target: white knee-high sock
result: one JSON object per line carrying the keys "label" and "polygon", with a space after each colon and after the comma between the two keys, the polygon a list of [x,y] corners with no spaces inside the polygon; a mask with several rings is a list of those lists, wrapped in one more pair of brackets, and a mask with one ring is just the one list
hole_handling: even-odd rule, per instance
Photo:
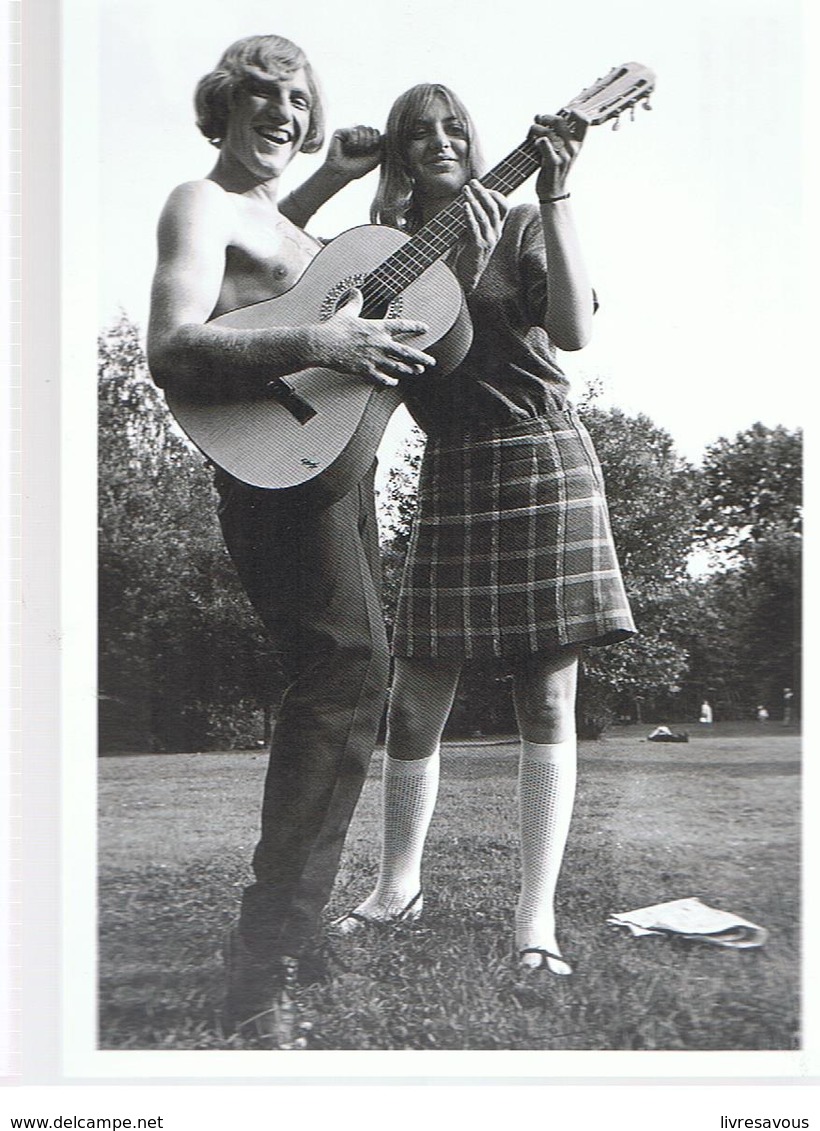
{"label": "white knee-high sock", "polygon": [[420,871],[426,837],[437,799],[440,768],[440,752],[438,747],[431,755],[417,760],[401,760],[385,755],[383,771],[383,837],[379,878],[374,892],[356,909],[358,913],[371,918],[387,918],[399,914],[421,890]]}
{"label": "white knee-high sock", "polygon": [[519,801],[522,883],[516,915],[516,946],[519,951],[529,947],[539,947],[560,955],[555,934],[554,898],[572,814],[576,782],[576,737],[558,743],[544,744],[522,740],[519,768]]}

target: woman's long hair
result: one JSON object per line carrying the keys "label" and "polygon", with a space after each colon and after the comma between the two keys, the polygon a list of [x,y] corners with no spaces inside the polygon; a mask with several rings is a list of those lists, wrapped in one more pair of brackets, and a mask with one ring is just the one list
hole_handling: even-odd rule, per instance
{"label": "woman's long hair", "polygon": [[371,207],[371,221],[412,233],[421,226],[421,202],[415,198],[415,186],[407,166],[407,147],[413,125],[425,112],[436,97],[443,98],[453,115],[464,122],[468,147],[469,177],[478,177],[483,171],[483,161],[473,122],[461,100],[448,88],[440,84],[423,83],[413,87],[398,97],[390,110],[385,131],[383,155],[378,188]]}

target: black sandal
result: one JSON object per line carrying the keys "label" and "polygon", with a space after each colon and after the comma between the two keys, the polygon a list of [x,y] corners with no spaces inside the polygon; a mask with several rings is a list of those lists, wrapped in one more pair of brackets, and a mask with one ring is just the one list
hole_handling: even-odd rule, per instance
{"label": "black sandal", "polygon": [[[519,968],[527,973],[531,972],[537,973],[545,970],[554,976],[570,976],[573,972],[572,965],[562,956],[540,947],[526,947],[518,951]],[[537,954],[541,960],[537,966],[531,966],[527,964],[521,964],[520,959],[527,954]],[[554,970],[550,965],[550,961],[557,962],[567,967],[565,971]]]}
{"label": "black sandal", "polygon": [[344,923],[352,922],[358,925],[345,930],[341,929],[342,934],[352,934],[361,926],[378,928],[391,926],[399,923],[416,921],[422,913],[423,905],[417,906],[422,900],[422,891],[420,890],[407,904],[400,912],[388,919],[371,918],[355,910],[349,911],[332,922],[332,927],[337,928],[343,928]]}

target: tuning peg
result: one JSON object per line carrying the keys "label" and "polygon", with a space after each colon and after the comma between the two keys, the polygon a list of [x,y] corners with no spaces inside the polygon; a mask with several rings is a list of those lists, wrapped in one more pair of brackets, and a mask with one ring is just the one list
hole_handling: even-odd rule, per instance
{"label": "tuning peg", "polygon": [[651,111],[653,108],[651,104],[650,99],[651,95],[648,93],[643,101],[643,106],[644,110]]}
{"label": "tuning peg", "polygon": [[613,126],[612,128],[613,132],[619,130],[620,126],[620,112],[615,115]]}

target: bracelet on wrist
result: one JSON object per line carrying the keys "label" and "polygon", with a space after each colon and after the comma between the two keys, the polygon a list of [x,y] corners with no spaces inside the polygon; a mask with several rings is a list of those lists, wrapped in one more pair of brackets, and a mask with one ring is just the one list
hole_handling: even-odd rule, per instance
{"label": "bracelet on wrist", "polygon": [[544,204],[553,204],[563,200],[569,199],[572,194],[568,192],[566,193],[555,197],[543,198],[539,197],[539,203]]}

